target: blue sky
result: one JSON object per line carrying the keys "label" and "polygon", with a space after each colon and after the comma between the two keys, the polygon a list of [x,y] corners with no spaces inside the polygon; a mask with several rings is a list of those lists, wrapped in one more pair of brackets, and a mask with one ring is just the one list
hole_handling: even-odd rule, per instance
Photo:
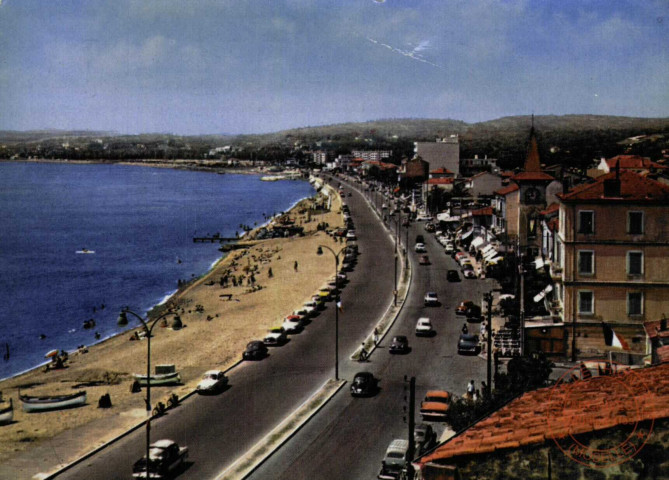
{"label": "blue sky", "polygon": [[270,132],[288,128],[387,118],[452,118],[473,123],[509,115],[585,113],[649,117],[669,117],[669,1],[663,0],[254,0],[2,0],[0,7],[0,130],[24,130],[49,128],[111,130],[123,133],[165,132],[178,134]]}

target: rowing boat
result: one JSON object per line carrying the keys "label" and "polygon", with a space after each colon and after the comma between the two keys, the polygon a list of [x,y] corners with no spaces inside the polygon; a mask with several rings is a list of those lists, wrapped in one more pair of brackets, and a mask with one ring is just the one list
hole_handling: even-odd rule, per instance
{"label": "rowing boat", "polygon": [[69,395],[32,396],[18,394],[19,398],[22,403],[24,412],[35,412],[60,409],[76,407],[84,405],[87,398],[85,390]]}
{"label": "rowing boat", "polygon": [[4,408],[0,409],[0,425],[4,425],[12,422],[13,420],[13,405],[11,397],[9,400],[9,406]]}

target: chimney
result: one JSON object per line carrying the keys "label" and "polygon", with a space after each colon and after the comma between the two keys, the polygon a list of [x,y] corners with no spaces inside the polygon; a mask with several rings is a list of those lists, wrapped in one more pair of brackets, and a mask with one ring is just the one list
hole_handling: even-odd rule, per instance
{"label": "chimney", "polygon": [[620,161],[618,161],[616,165],[615,172],[616,173],[615,178],[611,179],[604,180],[604,197],[621,197],[620,167]]}
{"label": "chimney", "polygon": [[667,319],[663,314],[663,318],[660,321],[660,331],[666,331],[667,329]]}

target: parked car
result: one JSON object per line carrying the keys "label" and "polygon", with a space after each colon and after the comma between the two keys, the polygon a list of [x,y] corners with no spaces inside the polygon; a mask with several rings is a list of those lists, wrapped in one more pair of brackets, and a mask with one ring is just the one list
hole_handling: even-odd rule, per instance
{"label": "parked car", "polygon": [[482,321],[482,311],[481,307],[475,304],[470,304],[465,311],[465,315],[468,322],[477,323]]}
{"label": "parked car", "polygon": [[416,236],[415,243],[418,244],[423,244],[425,243],[424,236],[420,234]]}
{"label": "parked car", "polygon": [[466,333],[461,333],[458,342],[458,354],[471,354],[476,355],[480,352],[479,340],[478,335]]}
{"label": "parked car", "polygon": [[303,322],[301,317],[297,315],[288,315],[284,320],[282,324],[282,328],[286,334],[298,333],[303,330],[304,326]]}
{"label": "parked car", "polygon": [[427,250],[426,249],[425,245],[422,243],[417,243],[415,246],[415,252],[418,253],[426,253]]}
{"label": "parked car", "polygon": [[424,421],[431,420],[442,421],[446,420],[451,404],[451,397],[450,392],[438,390],[431,390],[426,393],[425,397],[421,403],[420,410],[420,414]]}
{"label": "parked car", "polygon": [[436,292],[428,292],[425,294],[424,301],[424,306],[438,306],[439,302],[438,297]]}
{"label": "parked car", "polygon": [[455,250],[454,244],[449,241],[447,241],[444,246],[445,246],[445,253],[448,254],[452,254]]}
{"label": "parked car", "polygon": [[268,353],[268,349],[262,341],[252,341],[247,344],[245,351],[243,353],[243,360],[256,360],[264,358]]}
{"label": "parked car", "polygon": [[376,394],[378,387],[378,381],[371,372],[357,372],[350,387],[351,395],[354,396],[370,396]]}
{"label": "parked car", "polygon": [[195,389],[199,394],[212,393],[220,391],[228,384],[228,379],[222,370],[210,370],[205,373]]}
{"label": "parked car", "polygon": [[422,265],[430,265],[430,261],[428,256],[426,255],[421,255],[419,259],[419,264]]}
{"label": "parked car", "polygon": [[448,270],[447,275],[447,280],[450,282],[457,282],[461,281],[460,277],[457,271],[458,270]]}
{"label": "parked car", "polygon": [[426,317],[422,317],[418,319],[416,326],[415,331],[416,336],[431,336],[436,333],[433,329],[430,319]]}
{"label": "parked car", "polygon": [[408,440],[400,439],[394,439],[389,445],[384,456],[380,472],[377,477],[377,478],[385,480],[395,480],[399,479],[403,471],[406,467],[408,459],[407,457],[409,444]]}
{"label": "parked car", "polygon": [[[188,457],[188,447],[180,447],[175,441],[164,439],[155,442],[149,446],[149,459],[145,456],[133,464],[133,478],[149,478],[161,479],[173,475],[174,472],[183,467],[185,461]],[[147,472],[147,465],[149,468]]]}
{"label": "parked car", "polygon": [[280,346],[285,344],[288,339],[285,331],[281,326],[276,328],[272,328],[264,338],[263,343],[268,346]]}
{"label": "parked car", "polygon": [[463,300],[458,306],[455,311],[456,315],[466,315],[466,312],[469,307],[470,306],[475,304],[470,300]]}
{"label": "parked car", "polygon": [[357,238],[355,231],[351,230],[346,233],[346,239],[349,240],[356,240]]}
{"label": "parked car", "polygon": [[436,445],[437,441],[437,437],[436,433],[430,424],[420,423],[415,426],[414,429],[415,457],[420,456],[428,451]]}
{"label": "parked car", "polygon": [[476,279],[477,277],[473,267],[471,264],[468,264],[463,267],[463,276],[468,279]]}
{"label": "parked car", "polygon": [[312,301],[305,302],[300,312],[303,312],[304,315],[312,315],[317,311],[318,311],[320,307],[318,303],[312,300]]}
{"label": "parked car", "polygon": [[389,353],[409,353],[409,347],[408,338],[402,335],[394,336],[389,347]]}

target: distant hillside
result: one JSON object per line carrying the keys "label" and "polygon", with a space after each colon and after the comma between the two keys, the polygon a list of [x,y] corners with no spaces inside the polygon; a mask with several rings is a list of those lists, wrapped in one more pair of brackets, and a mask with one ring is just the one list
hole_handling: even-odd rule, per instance
{"label": "distant hillside", "polygon": [[[300,128],[255,135],[211,135],[185,136],[161,134],[120,135],[112,132],[70,131],[55,130],[24,132],[0,132],[0,141],[6,145],[0,156],[6,158],[15,154],[20,158],[30,156],[43,156],[47,158],[97,158],[115,160],[126,158],[138,159],[147,158],[171,159],[178,158],[205,158],[210,149],[229,145],[235,157],[274,160],[290,158],[307,159],[309,150],[323,149],[335,155],[357,149],[393,149],[393,162],[413,154],[413,141],[429,141],[455,134],[460,136],[461,158],[470,158],[476,155],[497,158],[502,168],[513,168],[523,163],[532,120],[532,116],[514,116],[472,124],[450,119],[391,119]],[[554,116],[534,116],[542,163],[550,164],[560,163],[583,167],[599,156],[609,157],[622,153],[633,153],[660,159],[669,139],[669,118],[641,118],[588,115],[574,115]],[[639,135],[655,135],[648,141],[626,144],[622,140]]]}

